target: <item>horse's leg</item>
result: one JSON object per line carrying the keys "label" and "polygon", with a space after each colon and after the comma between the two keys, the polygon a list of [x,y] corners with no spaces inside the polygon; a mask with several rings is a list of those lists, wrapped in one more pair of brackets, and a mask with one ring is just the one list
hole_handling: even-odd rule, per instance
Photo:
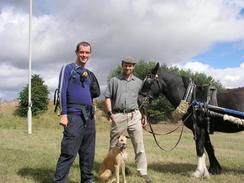
{"label": "horse's leg", "polygon": [[209,172],[212,174],[220,174],[222,169],[216,157],[215,156],[214,149],[211,143],[211,141],[208,133],[206,133],[205,138],[205,148],[207,152],[209,159],[210,166],[209,168]]}
{"label": "horse's leg", "polygon": [[196,125],[195,130],[196,130],[195,135],[196,150],[198,158],[198,163],[197,167],[195,171],[192,175],[193,176],[199,178],[203,177],[210,178],[208,170],[206,166],[206,156],[204,151],[205,141],[205,137],[206,133],[205,128],[201,127],[200,127]]}

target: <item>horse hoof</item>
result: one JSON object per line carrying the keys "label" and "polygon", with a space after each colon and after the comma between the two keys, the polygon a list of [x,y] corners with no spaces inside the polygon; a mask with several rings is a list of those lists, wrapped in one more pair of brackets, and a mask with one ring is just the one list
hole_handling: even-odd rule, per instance
{"label": "horse hoof", "polygon": [[204,174],[203,177],[207,179],[210,179],[210,175],[207,169],[205,172],[204,170]]}
{"label": "horse hoof", "polygon": [[192,177],[201,178],[203,176],[203,172],[201,170],[197,169],[198,170],[194,170],[196,171],[191,174]]}
{"label": "horse hoof", "polygon": [[217,167],[213,168],[209,168],[209,173],[214,174],[212,175],[221,174],[222,170],[222,168],[220,167]]}
{"label": "horse hoof", "polygon": [[192,173],[192,177],[199,178],[203,178],[210,179],[210,175],[208,171],[209,170],[204,170],[202,171],[198,169],[196,171]]}

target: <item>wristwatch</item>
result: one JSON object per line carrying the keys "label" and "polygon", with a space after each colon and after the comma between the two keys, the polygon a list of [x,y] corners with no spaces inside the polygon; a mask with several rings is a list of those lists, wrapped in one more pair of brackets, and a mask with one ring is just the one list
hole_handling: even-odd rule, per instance
{"label": "wristwatch", "polygon": [[111,117],[113,113],[110,111],[106,113],[108,114],[107,115],[110,117]]}

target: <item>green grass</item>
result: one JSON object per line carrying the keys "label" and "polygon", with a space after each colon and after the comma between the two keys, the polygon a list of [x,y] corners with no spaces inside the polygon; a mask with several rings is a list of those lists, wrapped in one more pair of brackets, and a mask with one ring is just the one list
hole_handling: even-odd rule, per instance
{"label": "green grass", "polygon": [[[60,141],[62,137],[62,129],[58,124],[58,117],[52,112],[54,107],[50,104],[50,110],[44,114],[37,117],[33,118],[33,132],[31,136],[27,134],[27,119],[18,117],[14,114],[14,104],[10,104],[5,106],[1,106],[0,115],[0,182],[7,183],[35,183],[46,183],[51,182],[60,150]],[[196,156],[194,143],[192,133],[185,129],[181,142],[173,152],[163,152],[157,147],[151,135],[146,132],[144,134],[144,138],[148,162],[148,172],[155,183],[170,182],[186,182],[202,182],[244,182],[244,133],[227,134],[217,133],[211,136],[213,143],[215,147],[216,155],[223,168],[223,174],[212,176],[210,180],[199,180],[190,176],[196,167],[197,160]],[[94,167],[95,182],[98,182],[97,175],[101,162],[106,154],[109,142],[109,125],[99,111],[97,117],[97,134],[96,151]],[[128,150],[128,158],[127,165],[132,172],[127,178],[127,183],[141,183],[142,181],[137,175],[136,168],[134,162],[134,155],[132,145],[133,144],[129,143]],[[158,137],[162,146],[169,147],[175,144],[179,135],[179,131],[171,135]],[[79,167],[77,159],[76,159],[70,171],[67,183],[79,183]]]}

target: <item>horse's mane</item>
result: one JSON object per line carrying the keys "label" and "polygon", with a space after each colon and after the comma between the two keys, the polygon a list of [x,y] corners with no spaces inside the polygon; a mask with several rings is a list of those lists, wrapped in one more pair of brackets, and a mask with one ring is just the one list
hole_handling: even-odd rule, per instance
{"label": "horse's mane", "polygon": [[170,79],[174,78],[174,80],[182,81],[185,89],[186,88],[187,88],[189,84],[191,79],[189,77],[183,76],[182,76],[178,73],[164,69],[160,68],[160,73],[162,74],[163,78],[172,78]]}
{"label": "horse's mane", "polygon": [[187,88],[190,82],[190,78],[189,78],[185,76],[181,76],[184,84],[184,87]]}
{"label": "horse's mane", "polygon": [[[171,71],[161,68],[159,68],[160,72],[161,72],[162,76],[167,76],[167,78],[170,77],[172,78],[172,76],[175,77],[173,76],[177,77],[182,78],[183,84],[184,82],[184,86],[186,89],[189,84],[191,79],[189,77],[180,75],[180,74],[173,71]],[[240,94],[244,93],[244,86],[242,87],[233,88],[229,89],[226,89],[218,91],[218,92],[223,93],[236,93]],[[205,86],[210,84],[200,84],[202,85],[198,85],[201,86]]]}
{"label": "horse's mane", "polygon": [[244,87],[239,87],[237,88],[233,88],[224,90],[224,93],[226,91],[227,92],[231,91],[239,93],[240,92],[244,92]]}

